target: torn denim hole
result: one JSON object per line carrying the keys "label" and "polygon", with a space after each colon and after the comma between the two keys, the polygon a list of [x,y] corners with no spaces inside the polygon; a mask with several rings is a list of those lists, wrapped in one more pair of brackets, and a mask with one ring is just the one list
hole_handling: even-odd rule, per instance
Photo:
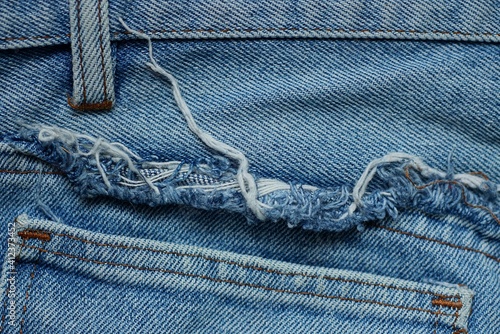
{"label": "torn denim hole", "polygon": [[[500,187],[478,173],[456,174],[431,168],[418,157],[402,153],[392,153],[384,157],[371,162],[353,189],[346,186],[324,189],[272,179],[261,178],[254,174],[258,195],[258,200],[262,205],[263,220],[275,221],[286,220],[289,226],[315,230],[341,231],[357,226],[362,229],[362,222],[389,217],[396,218],[400,209],[417,208],[433,214],[453,214],[476,221],[480,218],[499,223],[500,202],[499,197]],[[36,125],[23,125],[22,129],[16,134],[5,137],[4,141],[17,150],[40,158],[66,173],[78,193],[84,196],[110,196],[128,201],[156,206],[172,203],[188,205],[204,209],[223,209],[244,214],[252,221],[259,220],[249,208],[236,178],[238,170],[230,160],[224,157],[214,156],[192,161],[176,161],[158,162],[142,158],[120,143],[111,143],[104,139],[76,133],[52,126]]]}
{"label": "torn denim hole", "polygon": [[185,204],[204,209],[223,209],[243,213],[252,221],[256,220],[287,221],[290,227],[301,226],[306,229],[340,231],[356,226],[363,230],[362,222],[389,217],[396,218],[401,208],[418,208],[430,213],[453,214],[477,221],[487,215],[500,225],[498,214],[500,185],[493,184],[483,173],[454,174],[451,162],[447,172],[440,171],[425,164],[420,158],[404,153],[391,153],[370,163],[352,190],[347,186],[324,189],[272,179],[259,178],[248,171],[249,161],[241,151],[217,140],[209,134],[198,127],[181,93],[177,80],[155,61],[150,37],[142,33],[132,30],[120,19],[126,30],[148,41],[150,61],[147,65],[170,82],[174,99],[183,115],[189,128],[204,144],[225,157],[212,157],[191,161],[179,161],[157,162],[150,159],[142,159],[121,143],[111,143],[104,139],[76,133],[56,127],[43,125],[24,125],[18,134],[7,136],[4,140],[17,150],[37,156],[64,171],[74,183],[77,191],[84,196],[108,195],[135,203],[142,203],[154,206],[170,203]]}

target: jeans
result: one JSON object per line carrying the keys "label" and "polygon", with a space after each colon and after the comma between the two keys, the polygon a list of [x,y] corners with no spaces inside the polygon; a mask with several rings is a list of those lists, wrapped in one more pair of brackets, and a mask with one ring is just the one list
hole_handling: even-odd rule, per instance
{"label": "jeans", "polygon": [[68,2],[32,0],[18,3],[0,3],[0,206],[3,220],[0,249],[4,257],[0,290],[1,328],[4,333],[416,333],[496,333],[500,331],[500,98],[500,7],[493,1],[299,1],[281,0],[139,1],[72,0]]}

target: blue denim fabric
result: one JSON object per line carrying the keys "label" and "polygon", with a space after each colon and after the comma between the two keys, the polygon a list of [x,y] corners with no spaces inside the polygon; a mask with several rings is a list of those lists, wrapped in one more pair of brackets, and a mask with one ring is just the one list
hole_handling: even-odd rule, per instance
{"label": "blue denim fabric", "polygon": [[[118,0],[109,2],[111,39],[120,40],[131,38],[119,22],[118,17],[123,17],[131,26],[148,33],[154,38],[197,39],[250,37],[313,37],[358,38],[476,41],[500,42],[500,7],[495,0],[446,1],[442,0],[409,1],[383,0],[367,1],[359,0],[337,1],[302,0],[260,0],[160,1],[154,2],[143,0]],[[0,48],[13,48],[48,45],[69,44],[71,35],[68,14],[69,10],[68,1],[54,0],[31,0],[26,3],[1,2],[0,7]],[[36,20],[41,16],[46,20]]]}
{"label": "blue denim fabric", "polygon": [[[28,16],[15,20],[15,10],[44,13],[45,9],[36,3],[2,12],[2,48],[15,48],[0,52],[0,201],[3,223],[2,330],[8,333],[129,332],[256,332],[495,333],[500,331],[500,286],[499,111],[500,65],[498,5],[494,2],[440,3],[333,2],[291,1],[253,2],[235,1],[126,3],[111,1],[109,12],[116,97],[115,106],[107,112],[75,111],[66,102],[74,87],[75,52],[70,47],[69,9],[66,3],[54,3],[52,21],[27,25]],[[169,81],[148,69],[148,45],[117,23],[120,16],[132,28],[152,36],[154,57],[164,69],[178,79],[182,93],[198,125],[218,140],[242,151],[250,163],[249,173],[256,179],[263,218],[255,214],[238,184],[238,163],[207,147],[190,131],[173,98]],[[9,273],[13,254],[16,274]]]}
{"label": "blue denim fabric", "polygon": [[109,9],[108,0],[83,1],[79,0],[71,0],[70,5],[71,39],[73,62],[74,93],[69,102],[72,107],[78,110],[103,110],[110,109],[114,102],[114,69],[112,64],[108,13]]}

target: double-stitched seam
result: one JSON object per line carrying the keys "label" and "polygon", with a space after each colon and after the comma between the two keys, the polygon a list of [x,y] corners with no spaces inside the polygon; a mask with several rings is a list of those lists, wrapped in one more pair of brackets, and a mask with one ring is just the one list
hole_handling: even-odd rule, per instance
{"label": "double-stitched seam", "polygon": [[223,263],[247,269],[266,272],[272,274],[287,276],[298,276],[316,279],[322,279],[347,283],[353,283],[363,285],[379,287],[389,289],[411,292],[443,298],[460,298],[460,295],[448,296],[434,293],[429,291],[416,289],[406,288],[377,283],[368,282],[351,279],[347,279],[328,276],[323,276],[308,274],[293,272],[283,272],[264,268],[256,266],[246,265],[236,262],[227,260],[223,260],[203,255],[195,254],[183,253],[172,251],[167,251],[150,248],[145,248],[134,246],[119,245],[102,243],[81,238],[71,235],[52,232],[48,231],[32,230],[26,230],[18,233],[37,233],[45,235],[52,235],[60,237],[63,237],[100,247],[105,247],[143,251],[147,251],[157,253],[168,255],[172,255],[180,257],[187,257],[200,258],[209,261],[219,263]]}
{"label": "double-stitched seam", "polygon": [[68,96],[67,101],[68,105],[74,109],[84,111],[106,110],[112,108],[114,100],[113,77],[111,66],[107,66],[111,56],[108,21],[108,5],[107,0],[70,0],[71,26],[71,39],[73,58],[72,57],[74,75],[73,80],[74,89],[72,98]]}
{"label": "double-stitched seam", "polygon": [[[252,29],[244,28],[222,29],[175,29],[153,30],[144,33],[151,34],[176,33],[188,33],[192,32],[203,33],[230,33],[237,32],[284,31],[315,31],[338,32],[365,33],[397,33],[420,34],[429,34],[456,35],[484,37],[499,36],[500,38],[500,33],[486,32],[479,33],[471,32],[453,31],[455,32],[438,30],[430,31],[422,31],[411,29],[407,30],[403,29],[378,29],[374,30],[366,29],[351,29],[319,28],[291,28],[281,27],[275,28],[270,27],[266,28],[256,28]],[[56,39],[61,38],[71,37],[71,34],[67,34],[63,35],[43,36],[13,37],[2,37],[0,40],[6,41],[48,39],[52,38]],[[114,32],[113,36],[128,35],[131,33],[125,32]],[[141,32],[145,30],[137,30]]]}
{"label": "double-stitched seam", "polygon": [[[289,28],[283,27],[275,28],[269,27],[271,28],[240,28],[226,29],[228,28],[220,29],[175,29],[153,30],[146,33],[151,34],[176,33],[237,33],[246,32],[250,33],[252,32],[295,31],[320,31],[346,33],[394,33],[423,34],[461,35],[466,36],[500,36],[500,33],[492,33],[488,32],[480,33],[475,33],[456,31],[440,31],[442,30],[427,31],[396,29],[378,29],[374,30],[366,29],[319,28]],[[128,32],[114,32],[115,36],[123,34],[128,35],[132,33]],[[145,31],[137,30],[142,33]]]}
{"label": "double-stitched seam", "polygon": [[99,29],[99,41],[100,47],[101,63],[103,80],[104,100],[105,101],[109,100],[108,99],[107,90],[107,85],[105,69],[104,58],[104,54],[102,38],[102,29],[101,8],[101,0],[98,0],[98,19],[99,25],[98,23]]}
{"label": "double-stitched seam", "polygon": [[497,262],[500,262],[500,258],[495,257],[491,254],[469,247],[457,245],[452,243],[440,240],[409,232],[395,229],[387,226],[375,225],[375,228],[383,229],[387,231],[396,233],[432,242],[466,251],[474,252],[485,256]]}
{"label": "double-stitched seam", "polygon": [[83,54],[81,36],[81,5],[80,0],[76,1],[77,10],[77,14],[78,40],[79,56],[79,60],[81,71],[81,76],[83,88],[83,103],[86,104],[86,88],[84,72],[83,59]]}
{"label": "double-stitched seam", "polygon": [[[23,331],[27,309],[28,302],[31,290],[35,276],[37,267],[40,261],[41,253],[43,252],[39,251],[36,262],[33,264],[33,268],[29,278],[28,281],[28,285],[26,289],[25,296],[25,301],[22,310],[21,318],[19,324],[20,329],[18,333],[23,334]],[[23,243],[24,247],[30,248],[29,247],[29,246],[24,244],[24,240]]]}
{"label": "double-stitched seam", "polygon": [[[397,305],[366,299],[361,299],[346,297],[320,294],[304,291],[296,291],[281,289],[249,283],[231,280],[214,278],[210,276],[194,274],[159,268],[142,267],[134,265],[104,261],[95,260],[61,252],[52,251],[36,246],[26,245],[25,247],[58,256],[66,257],[100,265],[107,265],[117,267],[122,267],[144,271],[159,272],[183,276],[203,279],[219,283],[226,283],[246,287],[256,288],[268,291],[272,291],[280,293],[284,293],[296,295],[302,295],[353,302],[372,304],[410,311],[417,311],[435,315],[436,311],[422,308]],[[444,316],[454,316],[454,314],[443,313]]]}

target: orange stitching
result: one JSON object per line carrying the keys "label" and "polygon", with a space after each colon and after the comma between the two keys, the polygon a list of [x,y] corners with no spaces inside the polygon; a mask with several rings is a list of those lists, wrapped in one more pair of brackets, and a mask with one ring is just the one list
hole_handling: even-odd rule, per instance
{"label": "orange stitching", "polygon": [[421,294],[430,295],[442,298],[460,298],[460,295],[451,296],[447,296],[417,289],[405,288],[394,286],[377,283],[366,282],[352,279],[345,279],[328,276],[322,276],[299,273],[293,272],[287,273],[255,266],[241,264],[237,262],[219,259],[197,254],[189,254],[170,251],[165,251],[156,249],[131,246],[108,244],[84,239],[71,235],[45,231],[25,230],[41,233],[51,234],[56,236],[63,237],[90,244],[102,247],[106,247],[147,251],[163,254],[181,256],[200,258],[217,263],[223,263],[232,265],[247,269],[249,269],[287,276],[299,276],[316,279],[319,278],[334,281],[338,281],[348,283],[355,283],[364,285],[381,287],[389,289],[420,293]]}
{"label": "orange stitching", "polygon": [[475,172],[470,172],[467,174],[473,175],[477,175],[481,177],[487,181],[489,180],[489,178],[484,172],[480,171],[473,171]]}
{"label": "orange stitching", "polygon": [[[229,29],[225,28],[220,30],[208,29],[185,29],[177,30],[173,29],[155,30],[145,33],[154,34],[187,32],[210,33],[223,33],[242,32],[240,31],[248,32],[271,31],[295,31],[299,30],[310,31],[344,32],[348,31],[344,29],[318,28],[266,28],[244,29]],[[483,33],[465,32],[458,32],[437,31],[427,32],[429,31],[405,30],[380,29],[374,30],[363,29],[359,30],[348,30],[351,32],[355,33],[359,32],[366,33],[392,33],[394,32],[399,33],[422,34],[427,34],[432,33],[436,34],[451,35],[478,36],[500,36],[500,33],[493,33],[487,32]],[[5,37],[0,39],[6,41],[37,39],[43,39],[71,37],[71,33],[66,35],[44,36],[22,37]],[[112,34],[116,36],[121,35],[128,35],[131,33],[125,32],[116,32]],[[144,32],[143,30],[139,30],[139,32]]]}
{"label": "orange stitching", "polygon": [[434,299],[430,302],[435,306],[441,306],[445,307],[452,308],[459,310],[461,309],[463,305],[461,301],[452,301],[444,299]]}
{"label": "orange stitching", "polygon": [[34,170],[27,170],[23,171],[19,170],[0,170],[0,173],[15,174],[34,174],[53,175],[64,175],[64,173],[60,172],[42,172]]}
{"label": "orange stitching", "polygon": [[384,229],[388,231],[404,235],[410,236],[416,238],[438,243],[439,244],[445,245],[450,247],[473,252],[483,255],[497,262],[500,262],[500,258],[498,258],[490,254],[473,248],[462,246],[456,245],[449,242],[443,241],[436,239],[431,238],[421,235],[399,230],[389,227],[377,225],[373,227]]}
{"label": "orange stitching", "polygon": [[67,98],[67,103],[74,109],[81,111],[91,111],[109,109],[111,108],[113,104],[112,101],[107,100],[102,102],[96,103],[84,103],[86,102],[77,105],[72,102],[70,97]]}
{"label": "orange stitching", "polygon": [[[299,295],[304,295],[330,299],[335,299],[363,303],[374,304],[382,306],[389,307],[411,311],[418,311],[431,314],[436,314],[436,311],[420,308],[389,304],[373,300],[369,300],[346,297],[339,296],[325,295],[304,291],[295,291],[280,289],[248,283],[231,280],[214,278],[209,276],[175,271],[166,269],[143,267],[134,265],[119,263],[95,260],[76,256],[76,255],[53,251],[38,247],[29,245],[25,245],[25,247],[38,250],[42,252],[64,257],[71,258],[100,265],[106,265],[118,267],[123,267],[145,271],[159,272],[183,276],[208,280],[219,283],[225,283],[234,284],[240,286],[256,288],[271,291]],[[452,316],[454,314],[443,314],[441,315]]]}
{"label": "orange stitching", "polygon": [[465,329],[460,329],[458,330],[453,332],[453,334],[466,334],[469,332]]}
{"label": "orange stitching", "polygon": [[22,231],[18,232],[18,234],[21,238],[25,240],[34,239],[38,239],[44,241],[50,241],[51,239],[51,237],[49,233],[46,233],[41,231],[25,230],[26,231]]}
{"label": "orange stitching", "polygon": [[485,206],[481,205],[477,205],[469,203],[466,198],[465,187],[463,184],[457,181],[449,180],[438,180],[422,185],[418,185],[410,178],[409,169],[413,166],[408,165],[404,168],[406,177],[416,189],[421,190],[433,185],[440,184],[451,184],[459,186],[461,189],[461,193],[464,204],[470,207],[487,211],[498,224],[500,224],[500,220],[491,209]]}

